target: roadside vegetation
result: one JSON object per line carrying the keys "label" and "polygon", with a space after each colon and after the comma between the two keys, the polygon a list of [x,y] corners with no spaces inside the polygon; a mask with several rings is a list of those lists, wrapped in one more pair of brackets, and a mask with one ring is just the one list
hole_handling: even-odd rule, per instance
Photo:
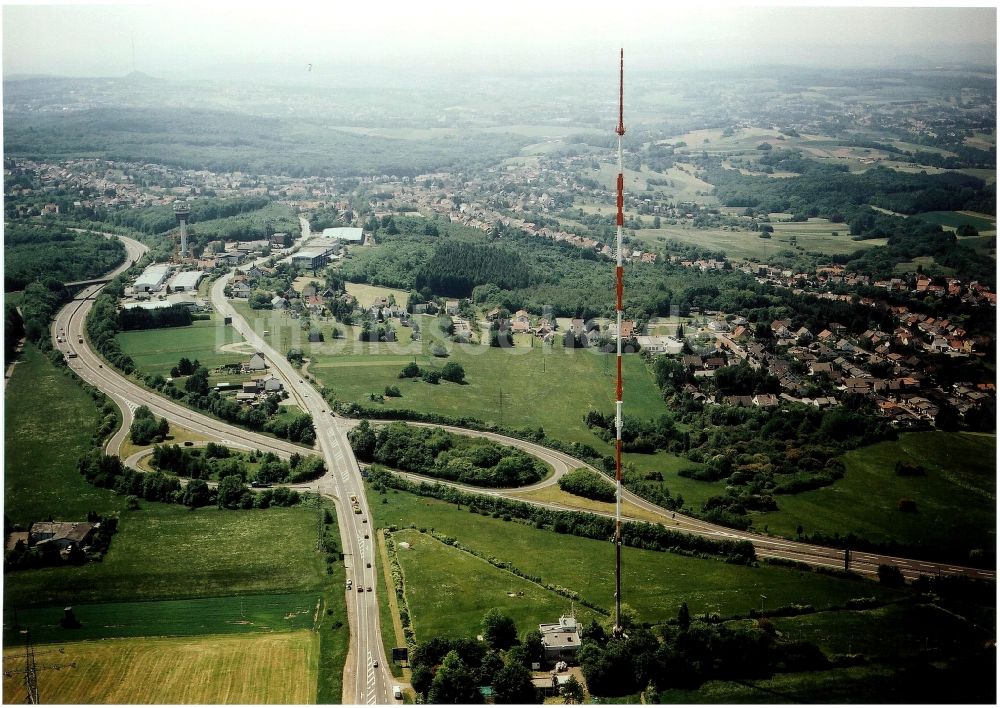
{"label": "roadside vegetation", "polygon": [[364,462],[375,462],[396,469],[483,487],[519,487],[539,481],[548,473],[547,466],[539,460],[524,452],[485,438],[458,435],[438,428],[409,426],[399,422],[373,429],[368,421],[363,421],[347,435],[357,457]]}

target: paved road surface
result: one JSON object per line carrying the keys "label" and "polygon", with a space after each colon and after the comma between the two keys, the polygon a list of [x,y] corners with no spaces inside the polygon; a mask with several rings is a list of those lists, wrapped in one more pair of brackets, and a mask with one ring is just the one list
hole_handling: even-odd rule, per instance
{"label": "paved road surface", "polygon": [[[375,554],[367,502],[359,467],[342,428],[317,390],[291,366],[282,354],[273,349],[232,306],[222,291],[233,275],[229,274],[213,283],[210,296],[215,309],[224,316],[232,317],[233,327],[266,358],[270,366],[288,382],[290,392],[305,410],[312,415],[318,444],[326,462],[327,474],[309,485],[338,501],[338,519],[347,569],[347,577],[352,579],[354,588],[348,595],[348,606],[351,619],[352,647],[351,656],[345,669],[343,702],[362,704],[386,704],[395,702],[391,694],[393,679],[389,672],[379,629],[378,593],[381,589],[372,564]],[[307,219],[301,218],[303,241],[310,235]],[[352,513],[352,498],[356,498],[361,514]]]}
{"label": "paved road surface", "polygon": [[[348,573],[356,588],[364,587],[366,591],[348,593],[348,607],[352,636],[352,658],[345,668],[344,703],[390,704],[393,679],[388,672],[378,624],[377,591],[379,585],[372,569],[367,567],[375,552],[370,531],[368,508],[359,469],[345,434],[357,422],[333,417],[317,389],[305,382],[283,357],[253,331],[222,295],[228,276],[213,284],[211,299],[220,313],[233,317],[233,326],[259,351],[263,352],[273,370],[287,382],[291,393],[314,418],[318,441],[329,472],[308,486],[338,502],[338,518]],[[56,346],[66,353],[75,352],[79,358],[69,359],[69,365],[82,379],[106,392],[123,411],[124,425],[108,444],[108,452],[115,455],[130,426],[132,408],[145,404],[157,415],[232,445],[274,450],[284,454],[312,452],[300,446],[232,426],[196,412],[142,388],[105,366],[84,341],[81,345],[85,317],[100,286],[90,286],[58,313],[51,331],[65,341]],[[752,541],[760,557],[778,557],[831,568],[843,568],[843,551],[734,530],[668,511],[625,490],[622,498],[662,518],[668,527],[717,538]],[[938,574],[961,574],[983,579],[995,579],[995,571],[858,552],[853,552],[851,570],[873,576],[880,564],[897,565],[907,578]],[[561,452],[502,435],[441,426],[459,433],[484,436],[534,453],[553,466],[556,473],[539,484],[517,490],[521,492],[554,484],[569,468],[592,467]],[[119,271],[144,252],[145,246],[121,236],[129,251],[129,258]],[[469,491],[510,496],[514,490],[485,490],[467,487]],[[362,514],[351,514],[350,497],[356,496]],[[551,508],[570,508],[558,504],[538,503]],[[303,218],[303,236],[308,236],[308,225]]]}

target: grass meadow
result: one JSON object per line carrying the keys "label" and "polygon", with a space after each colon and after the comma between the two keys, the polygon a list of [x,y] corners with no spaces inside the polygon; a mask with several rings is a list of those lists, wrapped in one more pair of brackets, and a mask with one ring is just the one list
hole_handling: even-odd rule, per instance
{"label": "grass meadow", "polygon": [[143,509],[122,513],[118,531],[103,562],[76,567],[54,567],[8,574],[5,584],[5,603],[23,607],[43,605],[248,594],[302,592],[319,588],[323,577],[323,560],[315,551],[315,510],[300,507],[234,511],[204,508],[193,511],[179,505],[143,503]]}
{"label": "grass meadow", "polygon": [[209,320],[199,320],[185,327],[133,331],[120,333],[117,337],[123,352],[131,356],[140,371],[151,375],[159,374],[167,377],[180,358],[198,359],[200,363],[210,368],[226,363],[244,361],[248,355],[234,352],[220,351],[221,346],[242,342],[242,337],[231,327],[224,326],[218,315],[213,314]]}
{"label": "grass meadow", "polygon": [[[913,544],[941,545],[961,549],[992,548],[996,541],[996,462],[995,435],[934,432],[930,433],[903,433],[897,441],[889,441],[849,452],[842,457],[846,467],[845,476],[829,487],[776,498],[781,511],[755,514],[755,524],[759,527],[768,526],[772,533],[793,536],[798,525],[802,525],[806,533],[854,533],[874,541],[898,540]],[[925,476],[905,477],[894,474],[896,460],[922,465],[926,470]],[[909,514],[898,511],[897,502],[904,497],[917,501],[917,513]]]}
{"label": "grass meadow", "polygon": [[[39,679],[40,697],[46,704],[303,704],[316,702],[318,638],[314,631],[298,631],[245,636],[227,635],[207,635],[199,637],[145,637],[76,642],[47,646],[45,650],[62,651],[47,657],[39,656],[39,663],[76,664],[71,668],[44,671]],[[16,673],[3,677],[4,702],[19,702],[25,695],[22,674]],[[4,669],[16,670],[23,665],[21,648],[15,645],[4,647]]]}
{"label": "grass meadow", "polygon": [[927,222],[939,224],[945,227],[956,228],[964,224],[971,225],[981,232],[986,231],[996,231],[996,218],[989,218],[985,215],[977,215],[967,212],[947,211],[922,212],[915,217]]}
{"label": "grass meadow", "polygon": [[[73,605],[75,615],[82,626],[73,630],[60,627],[63,605],[34,608],[18,609],[16,618],[19,626],[30,628],[34,642],[40,644],[121,637],[162,636],[186,636],[208,634],[240,634],[260,632],[284,632],[312,628],[320,599],[319,591],[301,593],[254,595],[240,595],[172,600],[130,601]],[[4,645],[18,644],[18,626],[14,626],[14,617],[9,615],[6,619],[4,630]]]}
{"label": "grass meadow", "polygon": [[14,524],[26,524],[53,516],[58,519],[85,519],[88,511],[104,514],[122,511],[125,501],[109,491],[91,486],[76,469],[79,457],[88,450],[98,414],[94,401],[68,373],[55,366],[34,345],[27,343],[5,391],[4,468],[4,513]]}
{"label": "grass meadow", "polygon": [[[556,622],[559,616],[571,610],[571,601],[566,598],[506,571],[498,569],[480,558],[450,546],[416,530],[407,529],[394,534],[399,562],[404,574],[406,597],[417,641],[425,640],[436,636],[459,637],[474,637],[481,632],[481,618],[490,608],[498,608],[514,620],[520,634],[544,622]],[[601,617],[588,608],[578,607],[577,616],[581,622],[589,622],[590,617]],[[410,548],[400,547],[400,542],[409,542]]]}
{"label": "grass meadow", "polygon": [[[869,582],[842,580],[806,571],[763,565],[751,568],[703,559],[626,547],[622,549],[623,602],[635,610],[640,621],[658,623],[674,618],[681,603],[687,602],[693,614],[715,611],[727,616],[760,607],[760,594],[766,594],[768,608],[795,603],[826,607],[860,596],[895,597],[895,592]],[[518,568],[547,582],[577,591],[583,597],[607,610],[614,606],[614,547],[610,543],[535,529],[527,525],[481,516],[438,500],[390,490],[385,496],[386,504],[373,497],[371,506],[377,527],[426,527],[453,537],[471,548],[514,564]],[[448,577],[451,571],[443,553],[421,556],[420,578]],[[447,624],[450,604],[436,605],[425,603],[436,616],[420,618],[416,606],[410,606],[415,624],[427,627]],[[477,592],[486,592],[486,585],[477,585]]]}
{"label": "grass meadow", "polygon": [[[661,251],[668,240],[672,240],[706,249],[725,252],[730,258],[744,258],[764,261],[784,250],[790,250],[797,246],[805,251],[831,255],[849,254],[857,250],[885,244],[885,239],[875,239],[864,241],[852,241],[845,225],[823,224],[816,225],[806,222],[793,224],[774,223],[775,232],[770,239],[762,239],[756,232],[744,231],[727,231],[720,229],[698,229],[684,225],[669,225],[659,229],[644,229],[637,232],[637,238],[650,250]],[[794,235],[795,245],[790,241]],[[839,236],[831,235],[836,230]]]}

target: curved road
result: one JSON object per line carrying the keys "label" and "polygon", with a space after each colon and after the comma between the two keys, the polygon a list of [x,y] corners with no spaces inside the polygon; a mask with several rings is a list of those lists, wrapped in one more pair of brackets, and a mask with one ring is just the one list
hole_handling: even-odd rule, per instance
{"label": "curved road", "polygon": [[[345,433],[358,422],[333,416],[318,391],[302,379],[281,354],[255,333],[222,294],[231,275],[217,280],[212,289],[212,302],[220,313],[232,317],[233,325],[269,362],[288,383],[292,394],[313,417],[319,446],[327,463],[327,473],[316,482],[318,492],[334,499],[349,577],[366,592],[350,592],[348,606],[352,636],[351,660],[345,665],[344,703],[392,704],[390,687],[394,680],[388,672],[379,627],[376,587],[380,586],[372,568],[367,567],[376,554],[370,536],[368,507],[359,468]],[[138,405],[147,405],[155,414],[235,446],[274,450],[282,454],[314,452],[307,448],[222,423],[143,388],[103,365],[101,359],[88,348],[84,334],[84,319],[101,284],[86,288],[57,314],[51,332],[65,339],[57,348],[79,355],[67,362],[82,379],[106,392],[122,410],[124,425],[108,444],[108,452],[115,455],[131,423],[131,410]],[[734,530],[668,511],[623,489],[623,499],[662,518],[664,524],[680,530],[712,537],[753,542],[759,556],[789,559],[815,566],[843,568],[843,550]],[[485,437],[525,450],[551,464],[555,473],[538,484],[515,490],[490,490],[452,485],[476,492],[505,496],[550,486],[571,469],[585,467],[604,474],[592,466],[559,451],[496,433],[433,425],[461,434]],[[874,576],[880,564],[896,565],[908,579],[921,575],[960,574],[982,579],[995,579],[995,571],[853,551],[850,569]],[[124,270],[147,249],[134,240],[119,236],[129,250],[129,259],[114,274]],[[362,514],[352,514],[347,498],[357,497]],[[563,505],[519,499],[554,509],[576,510]],[[307,223],[302,234],[309,234]]]}

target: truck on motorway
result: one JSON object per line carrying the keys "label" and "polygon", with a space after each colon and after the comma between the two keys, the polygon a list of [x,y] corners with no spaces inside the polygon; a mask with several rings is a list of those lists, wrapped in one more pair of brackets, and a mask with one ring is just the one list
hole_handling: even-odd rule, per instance
{"label": "truck on motorway", "polygon": [[393,685],[393,695],[394,699],[402,699],[402,693],[401,686],[397,685]]}
{"label": "truck on motorway", "polygon": [[66,354],[66,358],[69,359],[78,358],[78,354],[71,350]]}
{"label": "truck on motorway", "polygon": [[351,503],[354,514],[362,514],[358,499],[356,495],[351,495],[350,500],[351,498]]}

